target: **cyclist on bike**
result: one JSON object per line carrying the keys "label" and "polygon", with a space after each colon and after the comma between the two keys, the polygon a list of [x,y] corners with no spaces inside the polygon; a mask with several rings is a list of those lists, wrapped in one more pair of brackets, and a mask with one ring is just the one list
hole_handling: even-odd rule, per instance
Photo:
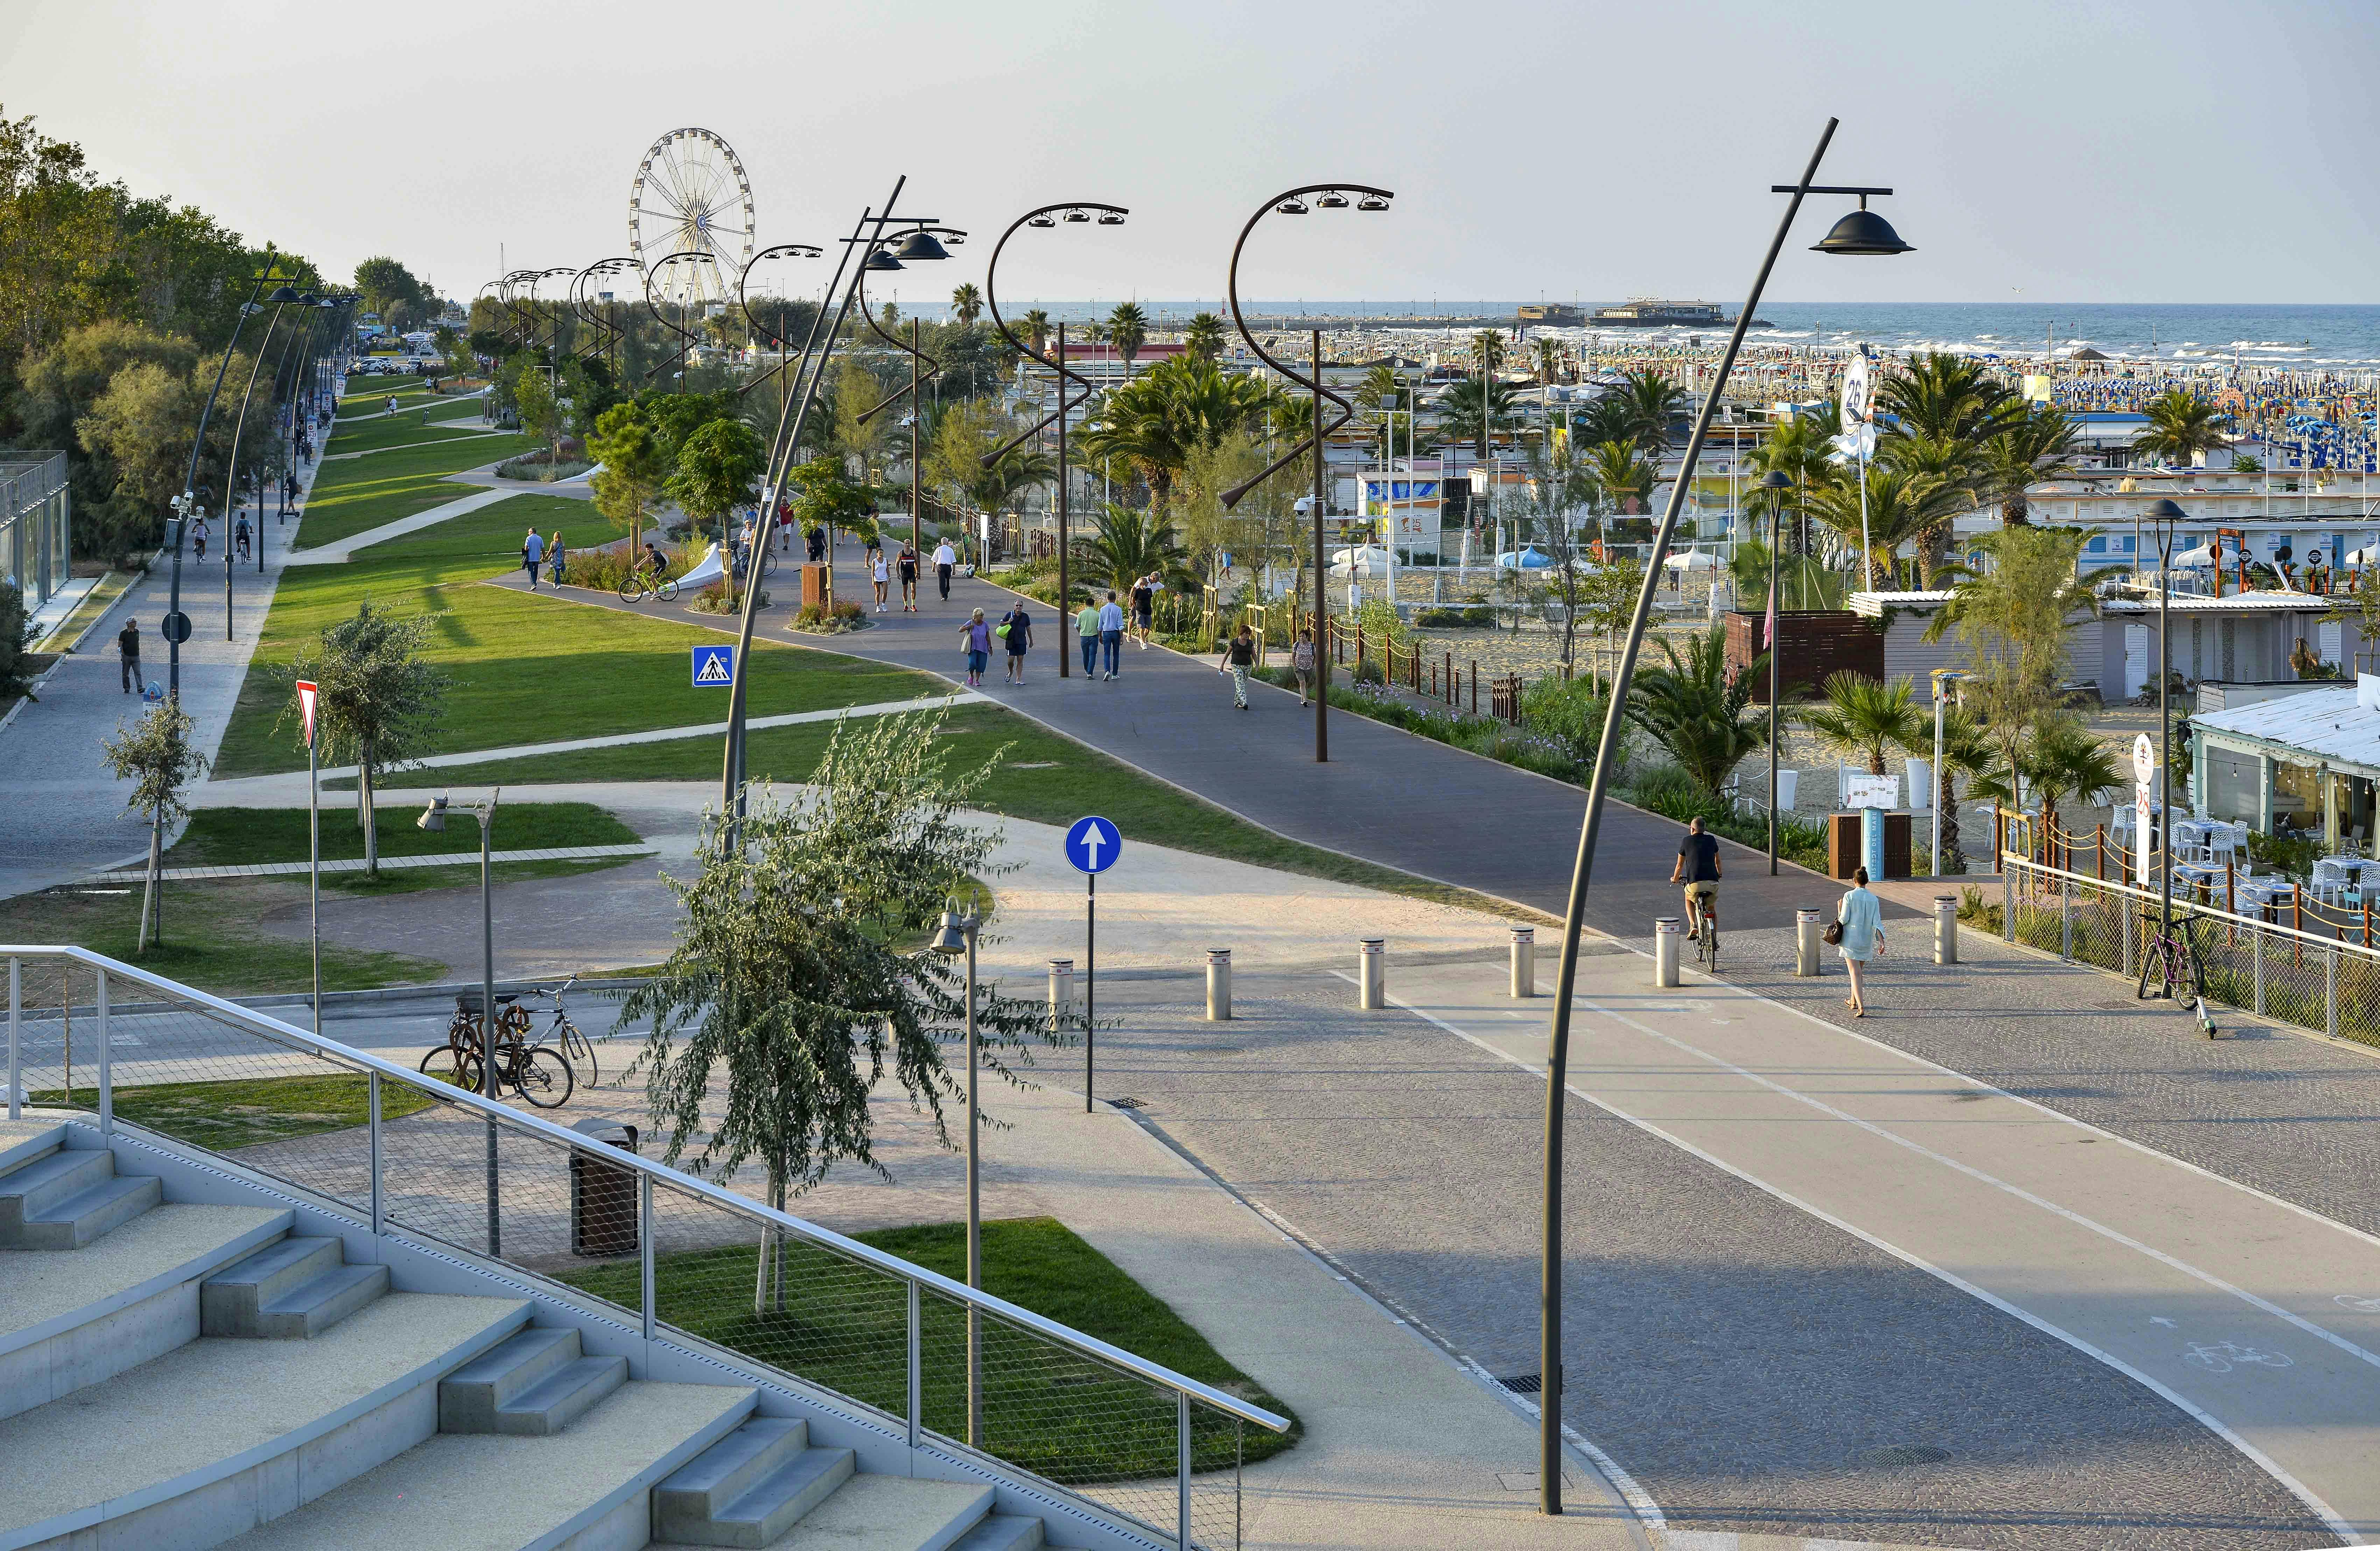
{"label": "cyclist on bike", "polygon": [[1680,846],[1670,882],[1682,885],[1690,928],[1694,927],[1699,916],[1717,927],[1717,903],[1721,869],[1718,839],[1706,833],[1702,818],[1693,818]]}
{"label": "cyclist on bike", "polygon": [[650,568],[653,577],[657,580],[667,575],[667,562],[654,540],[648,539],[645,545],[644,559],[647,565]]}

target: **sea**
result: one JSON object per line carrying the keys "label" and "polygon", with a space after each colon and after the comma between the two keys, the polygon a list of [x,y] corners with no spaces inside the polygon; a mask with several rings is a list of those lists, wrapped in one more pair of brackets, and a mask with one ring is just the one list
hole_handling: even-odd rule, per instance
{"label": "sea", "polygon": [[[2332,371],[2380,369],[2380,306],[2294,304],[1812,303],[1765,300],[1755,315],[1771,327],[1753,332],[1747,343],[1849,350],[1861,344],[1896,354],[1932,348],[1980,355],[2040,356],[2089,346],[2116,358],[2188,365],[2193,361]],[[1512,319],[1519,303],[1487,300],[1357,301],[1280,298],[1243,303],[1250,317],[1330,317],[1392,325]],[[1222,310],[1215,300],[1141,300],[1157,327],[1173,326],[1198,310]],[[1595,331],[1614,337],[1720,343],[1706,327]],[[1054,319],[1094,320],[1104,316],[1112,302],[1038,303]]]}

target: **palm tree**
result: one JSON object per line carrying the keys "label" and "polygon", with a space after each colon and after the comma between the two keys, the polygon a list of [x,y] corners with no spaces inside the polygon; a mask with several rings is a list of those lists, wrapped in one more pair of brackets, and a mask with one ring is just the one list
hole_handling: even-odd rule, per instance
{"label": "palm tree", "polygon": [[1722,628],[1687,636],[1682,653],[1677,642],[1665,636],[1660,643],[1668,663],[1640,672],[1632,689],[1626,713],[1705,791],[1717,794],[1742,758],[1767,744],[1767,713],[1748,711],[1753,687],[1766,680],[1766,653],[1731,679],[1727,671]]}
{"label": "palm tree", "polygon": [[1885,378],[1876,390],[1877,406],[1896,418],[1903,430],[1921,436],[1947,439],[1977,436],[2010,399],[2010,390],[1991,378],[1986,368],[1971,358],[1941,352],[1933,352],[1912,358],[1902,370]]}
{"label": "palm tree", "polygon": [[1668,447],[1672,420],[1685,402],[1685,393],[1655,369],[1647,368],[1626,375],[1626,385],[1621,395],[1629,406],[1635,440],[1645,446],[1658,451]]}
{"label": "palm tree", "polygon": [[1185,332],[1184,342],[1187,353],[1194,357],[1211,362],[1220,356],[1226,339],[1225,325],[1217,314],[1203,311],[1192,317]]}
{"label": "palm tree", "polygon": [[1580,471],[1594,500],[1609,509],[1625,512],[1629,506],[1647,503],[1661,474],[1657,460],[1640,455],[1633,442],[1606,441],[1588,447]]}
{"label": "palm tree", "polygon": [[953,291],[952,303],[954,315],[960,323],[971,326],[977,322],[983,309],[983,299],[978,288],[974,283],[963,283]]}
{"label": "palm tree", "polygon": [[1563,353],[1559,341],[1549,338],[1539,338],[1535,344],[1538,380],[1542,383],[1551,383],[1560,372],[1563,365]]}
{"label": "palm tree", "polygon": [[[1945,484],[1937,476],[1872,467],[1866,477],[1864,506],[1859,476],[1850,469],[1808,490],[1805,503],[1809,515],[1835,530],[1855,555],[1862,551],[1864,527],[1867,555],[1890,577],[1896,576],[1900,548],[1947,525],[1971,501],[1962,490]],[[1920,555],[1927,586],[1949,567],[1928,553]]]}
{"label": "palm tree", "polygon": [[2115,749],[2090,732],[2080,717],[2064,712],[2041,718],[2015,766],[2024,781],[2027,792],[2039,802],[2045,832],[2054,833],[2059,805],[2069,799],[2088,806],[2102,801],[2120,785],[2123,779]]}
{"label": "palm tree", "polygon": [[1117,305],[1111,311],[1107,321],[1108,337],[1124,362],[1126,382],[1130,381],[1131,368],[1148,335],[1148,321],[1145,314],[1135,302],[1127,301]]}
{"label": "palm tree", "polygon": [[1024,313],[1018,320],[1018,327],[1032,353],[1038,356],[1046,355],[1051,330],[1050,319],[1045,309],[1034,309]]}
{"label": "palm tree", "polygon": [[2037,406],[2000,418],[1998,431],[1982,443],[1977,483],[1983,497],[1998,504],[2004,527],[2024,526],[2029,523],[2027,490],[2034,482],[2065,477],[2076,471],[2073,423],[2063,411],[2049,406]]}
{"label": "palm tree", "polygon": [[1490,380],[1467,379],[1451,385],[1439,400],[1439,431],[1449,442],[1470,442],[1484,454],[1493,430],[1511,425],[1515,418],[1515,391],[1509,385]]}
{"label": "palm tree", "polygon": [[1196,587],[1199,579],[1186,568],[1186,555],[1173,527],[1162,519],[1157,510],[1136,511],[1111,503],[1095,517],[1096,530],[1086,545],[1088,575],[1104,575],[1108,585],[1121,591],[1152,571],[1160,573],[1170,587]]}
{"label": "palm tree", "polygon": [[1594,400],[1582,415],[1573,416],[1571,438],[1575,444],[1587,445],[1604,442],[1633,442],[1636,439],[1635,417],[1628,400],[1622,394],[1608,393]]}
{"label": "palm tree", "polygon": [[1226,372],[1214,363],[1185,356],[1157,362],[1150,371],[1108,394],[1078,438],[1087,462],[1115,461],[1134,468],[1160,503],[1168,497],[1173,481],[1196,449],[1212,447],[1232,431],[1261,429],[1269,411],[1278,425],[1295,400],[1283,401],[1271,388],[1254,376]]}
{"label": "palm tree", "polygon": [[2026,733],[2051,706],[2070,658],[2067,636],[2070,621],[2098,612],[2099,601],[2079,563],[2082,550],[2098,529],[2035,527],[2028,524],[1980,535],[1972,543],[1984,563],[1974,566],[1956,562],[1944,569],[1952,580],[1951,595],[1924,634],[1930,643],[1954,628],[1969,648],[1973,674],[1967,689],[2002,769],[2018,769]]}
{"label": "palm tree", "polygon": [[1382,410],[1403,409],[1406,392],[1405,384],[1394,369],[1384,363],[1369,368],[1357,391],[1358,396],[1374,407]]}
{"label": "palm tree", "polygon": [[1885,751],[1891,746],[1908,746],[1923,733],[1931,736],[1925,716],[1915,703],[1912,678],[1898,674],[1887,684],[1846,669],[1829,675],[1821,685],[1824,700],[1802,711],[1799,721],[1832,751],[1863,759],[1870,774],[1886,772]]}
{"label": "palm tree", "polygon": [[1809,487],[1833,478],[1832,440],[1840,430],[1839,409],[1831,400],[1815,411],[1798,414],[1776,426],[1746,459],[1759,473],[1782,472],[1794,481],[1787,490],[1774,492],[1754,484],[1744,499],[1744,509],[1766,517],[1773,504],[1781,506],[1791,519],[1785,525],[1786,539],[1782,547],[1790,553],[1807,553],[1806,523],[1800,511]]}
{"label": "palm tree", "polygon": [[1475,368],[1483,374],[1492,374],[1501,368],[1506,352],[1507,341],[1503,332],[1497,330],[1485,330],[1475,333],[1471,345]]}
{"label": "palm tree", "polygon": [[2149,428],[2134,439],[2131,450],[2168,465],[2190,464],[2195,454],[2215,451],[2227,444],[2222,430],[2229,417],[2186,389],[2174,388],[2157,395],[2143,406]]}
{"label": "palm tree", "polygon": [[[1956,778],[1963,776],[1972,783],[1990,769],[1995,749],[1975,715],[1961,705],[1946,708],[1942,714],[1940,758],[1934,774],[1934,799],[1941,818],[1941,854],[1933,859],[1936,874],[1964,873],[1967,869],[1961,845]],[[1900,743],[1905,754],[1932,759],[1936,752],[1932,729],[1919,709],[1919,737]]]}
{"label": "palm tree", "polygon": [[1897,430],[1879,439],[1870,477],[1872,489],[1876,467],[1907,475],[1930,477],[1940,484],[1949,498],[1939,503],[1936,520],[1919,532],[1914,540],[1922,576],[1931,579],[1945,560],[1953,536],[1953,520],[1957,515],[1973,509],[1983,476],[1982,444],[1970,438]]}

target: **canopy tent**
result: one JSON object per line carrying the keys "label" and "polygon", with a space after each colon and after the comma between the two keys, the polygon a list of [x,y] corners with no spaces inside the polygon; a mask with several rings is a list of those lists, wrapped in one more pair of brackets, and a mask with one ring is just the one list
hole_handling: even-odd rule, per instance
{"label": "canopy tent", "polygon": [[1525,546],[1518,551],[1505,551],[1498,555],[1496,564],[1501,569],[1535,570],[1548,568],[1555,564],[1553,559],[1533,546]]}

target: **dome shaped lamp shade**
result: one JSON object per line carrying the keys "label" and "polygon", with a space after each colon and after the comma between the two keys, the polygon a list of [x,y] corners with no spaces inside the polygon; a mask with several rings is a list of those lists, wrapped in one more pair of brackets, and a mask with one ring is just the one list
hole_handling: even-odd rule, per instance
{"label": "dome shaped lamp shade", "polygon": [[948,253],[931,232],[921,229],[909,233],[897,250],[895,257],[905,262],[941,261],[948,258]]}
{"label": "dome shaped lamp shade", "polygon": [[300,293],[291,286],[285,285],[278,287],[267,297],[266,300],[278,304],[286,304],[299,300]]}
{"label": "dome shaped lamp shade", "polygon": [[1111,212],[1099,215],[1097,224],[1105,226],[1119,226],[1125,224],[1125,216]]}
{"label": "dome shaped lamp shade", "polygon": [[1055,218],[1046,213],[1031,217],[1028,222],[1029,225],[1036,228],[1052,228],[1056,224]]}
{"label": "dome shaped lamp shade", "polygon": [[1344,194],[1334,190],[1324,193],[1315,202],[1318,208],[1333,210],[1348,208],[1350,202]]}
{"label": "dome shaped lamp shade", "polygon": [[1390,208],[1388,199],[1378,196],[1367,195],[1358,201],[1357,208],[1359,212],[1385,212]]}
{"label": "dome shaped lamp shade", "polygon": [[1080,209],[1074,209],[1065,212],[1062,219],[1069,223],[1087,223],[1091,219],[1089,212]]}
{"label": "dome shaped lamp shade", "polygon": [[1900,239],[1889,224],[1880,215],[1866,209],[1863,209],[1843,215],[1811,250],[1837,255],[1889,256],[1915,250]]}
{"label": "dome shaped lamp shade", "polygon": [[891,250],[880,248],[870,255],[864,266],[867,270],[879,273],[899,271],[905,267]]}
{"label": "dome shaped lamp shade", "polygon": [[1297,199],[1292,198],[1282,201],[1275,207],[1278,212],[1290,215],[1301,215],[1308,213],[1308,207]]}

